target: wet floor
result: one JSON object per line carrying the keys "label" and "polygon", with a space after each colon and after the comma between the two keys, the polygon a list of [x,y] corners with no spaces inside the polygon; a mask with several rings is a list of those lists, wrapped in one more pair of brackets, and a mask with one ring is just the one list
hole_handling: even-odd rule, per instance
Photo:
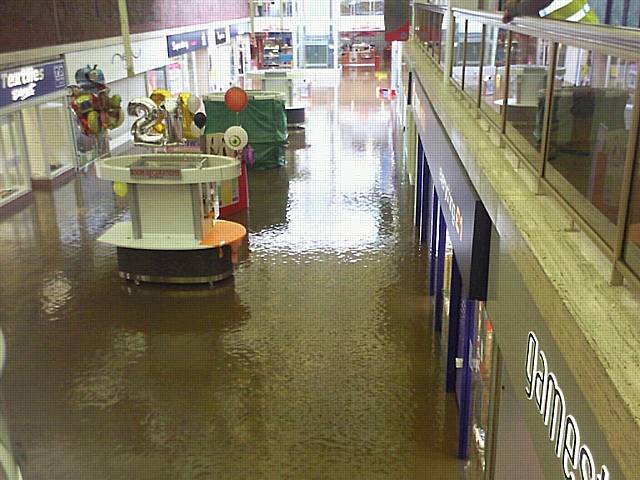
{"label": "wet floor", "polygon": [[126,216],[126,207],[111,192],[109,184],[85,174],[52,193],[37,191],[30,206],[0,222],[0,324],[6,335],[9,351],[2,384],[6,414],[18,452],[24,456],[24,480],[123,479],[459,479],[455,454],[456,406],[452,396],[444,396],[440,348],[431,333],[429,303],[426,296],[426,256],[417,249],[412,226],[411,194],[400,159],[393,103],[375,98],[376,79],[361,73],[331,89],[313,85],[305,130],[291,135],[287,167],[250,175],[251,212],[244,218],[250,233],[234,278],[213,288],[126,284],[117,277],[115,249],[94,241],[106,228]]}

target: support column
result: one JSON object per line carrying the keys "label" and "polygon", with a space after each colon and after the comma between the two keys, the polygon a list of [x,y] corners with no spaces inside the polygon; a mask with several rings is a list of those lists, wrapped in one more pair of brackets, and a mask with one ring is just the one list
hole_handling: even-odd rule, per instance
{"label": "support column", "polygon": [[433,201],[431,217],[431,231],[429,247],[429,295],[433,297],[436,290],[435,280],[436,282],[436,270],[437,248],[436,244],[438,227],[439,202],[437,194],[434,190],[433,195]]}

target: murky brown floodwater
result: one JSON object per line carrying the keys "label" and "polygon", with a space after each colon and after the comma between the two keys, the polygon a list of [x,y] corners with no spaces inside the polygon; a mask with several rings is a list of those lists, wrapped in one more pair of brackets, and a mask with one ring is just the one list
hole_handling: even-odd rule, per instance
{"label": "murky brown floodwater", "polygon": [[426,256],[417,252],[412,229],[411,195],[394,142],[392,103],[375,98],[376,81],[363,73],[334,89],[314,87],[305,131],[292,134],[287,168],[251,173],[250,239],[234,279],[212,289],[129,284],[118,279],[114,249],[94,241],[105,228],[126,215],[125,206],[115,201],[108,183],[85,174],[54,192],[37,192],[30,207],[0,222],[1,324],[9,343],[8,363],[1,383],[13,439],[25,457],[24,480],[119,479],[457,479],[455,402],[444,395],[438,345],[432,337],[426,292]]}

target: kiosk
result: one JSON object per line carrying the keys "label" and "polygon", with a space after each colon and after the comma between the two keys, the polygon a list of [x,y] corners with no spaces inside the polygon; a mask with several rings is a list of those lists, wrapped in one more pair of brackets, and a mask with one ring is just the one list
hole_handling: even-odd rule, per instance
{"label": "kiosk", "polygon": [[133,282],[188,283],[213,283],[232,276],[236,253],[247,231],[242,225],[217,219],[217,197],[215,184],[237,178],[241,172],[240,162],[234,158],[202,154],[168,154],[164,153],[111,157],[96,163],[98,178],[113,181],[116,194],[127,197],[130,209],[130,220],[121,222],[113,226],[97,239],[101,242],[116,246],[120,276]]}
{"label": "kiosk", "polygon": [[302,77],[301,73],[291,70],[277,70],[247,72],[246,77],[253,80],[261,80],[262,90],[265,92],[276,92],[283,95],[285,102],[285,107],[287,119],[287,125],[290,127],[299,127],[303,125],[305,121],[305,106],[296,101],[294,93],[294,80]]}

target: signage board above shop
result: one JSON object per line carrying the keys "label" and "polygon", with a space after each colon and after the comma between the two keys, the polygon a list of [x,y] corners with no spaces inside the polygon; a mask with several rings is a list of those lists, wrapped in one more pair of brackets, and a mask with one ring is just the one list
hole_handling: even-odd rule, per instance
{"label": "signage board above shop", "polygon": [[207,30],[200,30],[181,34],[171,35],[166,37],[167,43],[167,51],[169,57],[173,57],[208,47],[208,35]]}
{"label": "signage board above shop", "polygon": [[466,296],[471,299],[485,300],[487,292],[491,224],[491,220],[474,187],[445,130],[419,82],[414,78],[412,105],[417,126],[424,149],[426,159],[440,203],[449,233],[457,263],[459,267]]}
{"label": "signage board above shop", "polygon": [[250,24],[251,23],[247,22],[245,23],[233,24],[229,26],[229,29],[230,37],[233,38],[239,35],[247,34],[251,32]]}
{"label": "signage board above shop", "polygon": [[67,81],[63,59],[54,61],[27,66],[17,67],[13,69],[0,71],[0,107],[11,105],[36,97],[48,94],[65,89],[67,85]]}
{"label": "signage board above shop", "polygon": [[221,45],[227,43],[227,32],[226,28],[222,27],[224,28],[218,28],[214,30],[215,36],[215,44],[217,45]]}

